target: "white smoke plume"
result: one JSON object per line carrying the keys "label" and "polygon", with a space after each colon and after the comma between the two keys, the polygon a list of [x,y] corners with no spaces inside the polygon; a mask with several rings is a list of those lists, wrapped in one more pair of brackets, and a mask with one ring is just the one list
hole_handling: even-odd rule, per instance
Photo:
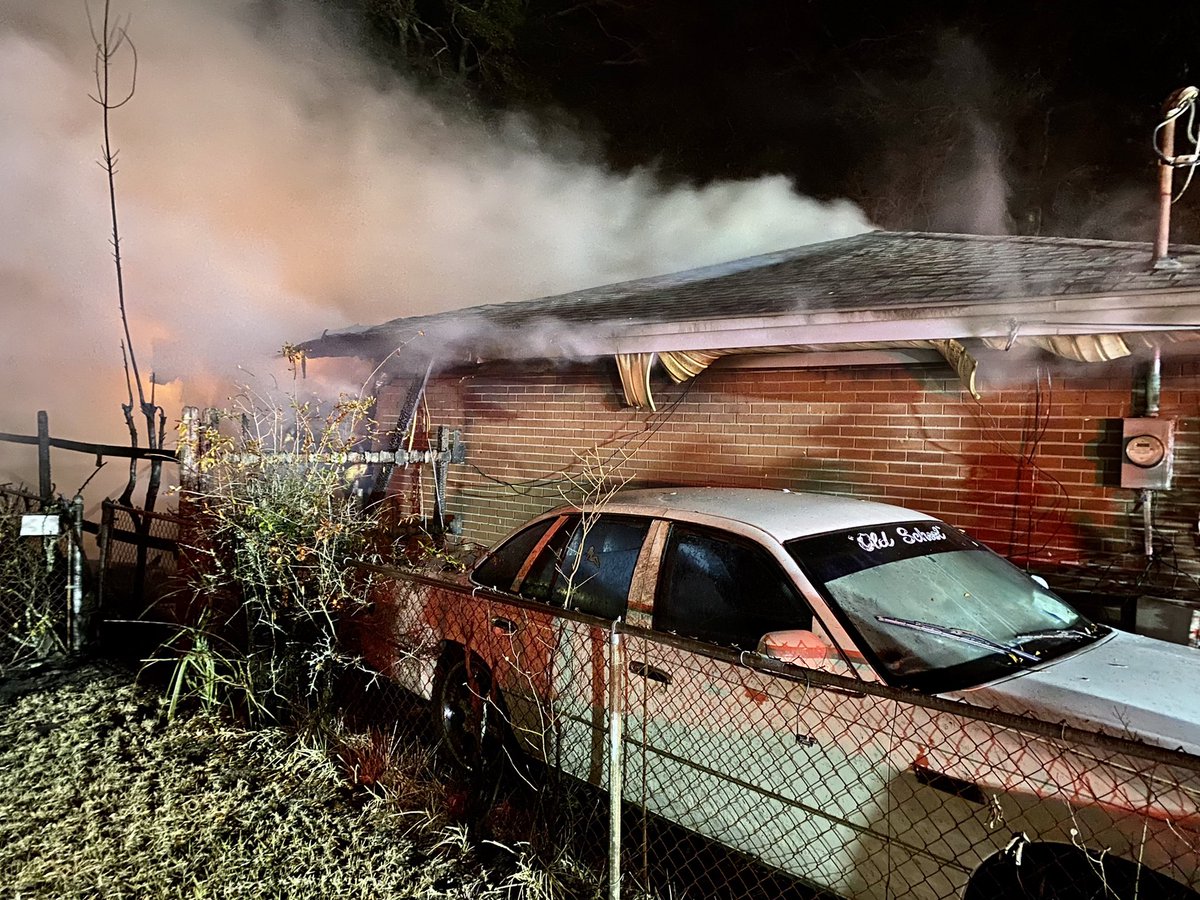
{"label": "white smoke plume", "polygon": [[[663,186],[652,172],[615,173],[536,136],[518,120],[490,128],[444,109],[361,59],[332,25],[301,1],[278,5],[270,20],[249,0],[113,0],[113,12],[125,18],[139,58],[136,95],[113,115],[113,140],[120,153],[117,189],[128,302],[140,365],[168,383],[157,396],[173,418],[182,402],[222,402],[222,383],[239,379],[237,365],[259,370],[286,340],[301,341],[343,326],[548,294],[680,269],[860,232],[870,226],[849,203],[823,204],[797,195],[781,176],[695,188]],[[5,388],[0,394],[0,431],[32,432],[36,409],[48,409],[54,435],[121,444],[127,439],[118,405],[125,400],[105,182],[100,159],[100,110],[94,103],[93,43],[83,3],[60,0],[0,0],[0,340]],[[0,445],[0,480],[29,477],[31,449]],[[129,75],[126,56],[112,73],[117,86]]]}

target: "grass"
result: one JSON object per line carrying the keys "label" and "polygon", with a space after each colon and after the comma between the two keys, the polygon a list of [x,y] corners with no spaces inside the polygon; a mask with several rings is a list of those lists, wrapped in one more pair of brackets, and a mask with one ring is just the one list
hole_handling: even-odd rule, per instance
{"label": "grass", "polygon": [[[360,730],[318,728],[297,739],[296,727],[242,728],[193,704],[167,717],[168,695],[137,684],[130,669],[98,663],[0,679],[0,899],[51,898],[423,898],[433,900],[595,900],[607,894],[602,880],[606,809],[596,795],[559,785],[556,803],[528,792],[514,776],[474,794],[439,766],[428,742],[418,738],[413,717],[396,708],[403,733],[364,724]],[[714,848],[681,832],[655,832],[652,888],[628,870],[622,895],[629,900],[677,900],[763,896],[806,898],[812,894],[753,878],[738,859],[721,860]],[[625,828],[634,839],[640,822],[635,808]],[[695,873],[678,864],[683,857],[700,866]]]}
{"label": "grass", "polygon": [[[446,775],[429,746],[410,731],[317,729],[298,740],[296,727],[268,726],[246,729],[191,705],[169,719],[166,694],[137,684],[130,669],[99,663],[0,678],[0,899],[51,898],[423,898],[431,900],[593,900],[604,896],[602,808],[594,796],[565,791],[551,808],[504,781],[475,795]],[[677,871],[662,871],[652,891],[631,878],[624,889],[627,900],[682,900],[736,895],[710,887],[679,889]]]}
{"label": "grass", "polygon": [[[298,898],[413,897],[448,898],[515,896],[509,875],[498,885],[478,863],[469,844],[445,840],[446,824],[430,811],[429,795],[415,796],[403,773],[374,771],[369,785],[346,778],[346,755],[305,747],[287,729],[267,727],[247,732],[203,713],[166,720],[160,695],[135,685],[129,671],[95,665],[41,676],[36,681],[0,683],[0,894],[14,898],[279,897]],[[399,754],[397,765],[406,766],[410,754]]]}

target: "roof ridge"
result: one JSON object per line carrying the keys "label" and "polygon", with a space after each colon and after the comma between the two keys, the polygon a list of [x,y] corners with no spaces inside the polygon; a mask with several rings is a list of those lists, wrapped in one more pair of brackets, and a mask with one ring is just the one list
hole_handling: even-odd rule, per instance
{"label": "roof ridge", "polygon": [[[899,231],[878,230],[866,233],[883,237],[897,237],[980,243],[994,243],[1046,245],[1051,244],[1078,246],[1098,246],[1129,250],[1145,249],[1148,253],[1153,247],[1152,241],[1122,241],[1107,239],[1049,235],[1028,235],[1014,234],[994,235],[947,232]],[[1171,244],[1172,250],[1189,251],[1200,253],[1200,244]]]}

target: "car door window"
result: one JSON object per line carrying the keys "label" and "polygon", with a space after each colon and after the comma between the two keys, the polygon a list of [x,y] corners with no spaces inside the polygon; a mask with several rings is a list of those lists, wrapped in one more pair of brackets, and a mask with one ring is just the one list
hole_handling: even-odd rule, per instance
{"label": "car door window", "polygon": [[625,614],[632,576],[650,525],[650,520],[630,517],[602,516],[591,521],[581,521],[574,530],[564,553],[562,571],[554,587],[552,603],[607,619],[615,619]]}
{"label": "car door window", "polygon": [[524,597],[610,619],[624,615],[633,572],[650,525],[649,520],[633,517],[602,516],[598,517],[576,517],[571,518],[561,530],[550,539],[522,582],[519,593]]}
{"label": "car door window", "polygon": [[552,535],[536,558],[518,587],[518,594],[527,599],[546,602],[551,600],[555,586],[564,573],[564,554],[567,541],[578,525],[578,516],[572,516]]}
{"label": "car door window", "polygon": [[747,540],[694,527],[675,525],[672,529],[663,564],[654,613],[654,628],[716,643],[755,651],[762,636],[770,631],[790,629],[812,629],[812,613],[775,560],[764,549]]}

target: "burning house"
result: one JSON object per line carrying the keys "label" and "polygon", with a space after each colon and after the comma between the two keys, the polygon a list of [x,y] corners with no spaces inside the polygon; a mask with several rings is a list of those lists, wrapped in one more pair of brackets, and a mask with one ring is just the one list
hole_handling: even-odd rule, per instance
{"label": "burning house", "polygon": [[393,448],[423,449],[455,432],[455,461],[434,474],[422,465],[396,466],[376,485],[409,512],[435,516],[468,541],[490,544],[535,512],[580,494],[596,476],[632,487],[673,484],[753,486],[811,490],[903,504],[952,521],[1067,593],[1080,592],[1090,614],[1145,633],[1184,643],[1200,629],[1200,551],[1200,246],[1155,253],[1148,244],[1040,237],[996,237],[879,231],[694,270],[531,300],[390,321],[371,328],[327,334],[303,347],[310,357],[362,357],[376,364],[378,413]]}

